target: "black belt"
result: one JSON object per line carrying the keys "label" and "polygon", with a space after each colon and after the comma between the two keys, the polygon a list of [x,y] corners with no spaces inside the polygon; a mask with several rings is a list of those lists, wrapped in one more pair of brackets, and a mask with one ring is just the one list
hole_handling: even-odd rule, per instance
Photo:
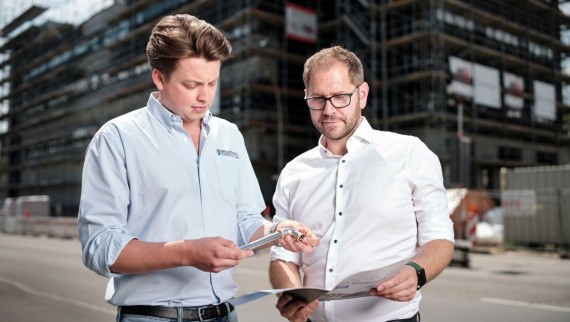
{"label": "black belt", "polygon": [[[187,320],[194,320],[199,321],[217,319],[215,318],[226,316],[234,310],[234,306],[227,302],[225,302],[218,305],[213,305],[190,307],[184,307],[182,311],[182,319]],[[178,308],[174,307],[150,306],[120,306],[120,314],[126,314],[143,315],[163,318],[176,319],[178,318]]]}
{"label": "black belt", "polygon": [[399,319],[387,321],[390,322],[420,322],[420,315],[418,311],[416,314],[411,317],[403,319]]}
{"label": "black belt", "polygon": [[[419,312],[413,316],[409,318],[386,321],[389,322],[420,322],[420,316]],[[308,322],[312,322],[309,318],[307,321]]]}

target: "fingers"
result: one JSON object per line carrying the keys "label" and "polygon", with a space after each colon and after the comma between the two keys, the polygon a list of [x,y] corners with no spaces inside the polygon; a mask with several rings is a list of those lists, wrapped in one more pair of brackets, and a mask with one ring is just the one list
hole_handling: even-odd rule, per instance
{"label": "fingers", "polygon": [[279,297],[277,302],[276,304],[276,308],[280,311],[282,311],[285,307],[293,298],[293,296],[285,293],[286,294],[283,294]]}
{"label": "fingers", "polygon": [[413,300],[415,297],[416,289],[408,287],[400,290],[398,288],[394,288],[386,289],[382,291],[378,291],[377,289],[371,289],[370,295],[374,296],[378,296],[395,301],[407,302]]}
{"label": "fingers", "polygon": [[315,247],[317,247],[320,243],[320,238],[315,235],[311,232],[310,231],[306,233],[303,234],[305,235],[301,241],[304,244],[308,246]]}
{"label": "fingers", "polygon": [[280,227],[285,228],[292,228],[297,230],[305,236],[301,240],[297,240],[289,235],[285,235],[280,242],[280,245],[290,251],[297,252],[304,252],[311,253],[313,252],[313,248],[318,246],[320,242],[320,238],[315,235],[310,229],[301,223],[296,221],[288,220],[284,220],[280,225]]}
{"label": "fingers", "polygon": [[383,297],[395,301],[411,301],[415,296],[417,289],[417,277],[415,271],[411,272],[407,266],[400,270],[400,272],[393,277],[383,282],[370,291],[370,295]]}
{"label": "fingers", "polygon": [[241,259],[253,256],[254,252],[251,250],[243,250],[238,247],[235,243],[229,240],[219,237],[215,237],[211,239],[214,243],[213,255],[215,258],[219,258],[235,260],[241,260]]}
{"label": "fingers", "polygon": [[295,298],[289,294],[284,293],[279,299],[276,305],[276,307],[280,312],[282,316],[293,322],[305,322],[318,306],[318,300],[315,300],[307,304],[305,301]]}
{"label": "fingers", "polygon": [[231,241],[218,237],[217,237],[199,239],[193,252],[191,265],[204,271],[213,272],[219,272],[226,269],[232,268],[239,264],[242,259],[253,256],[253,251],[249,250],[242,250]]}
{"label": "fingers", "polygon": [[300,241],[298,241],[290,235],[287,235],[281,239],[280,244],[281,246],[290,251],[295,252],[303,252],[312,253],[314,247],[310,245],[308,245]]}

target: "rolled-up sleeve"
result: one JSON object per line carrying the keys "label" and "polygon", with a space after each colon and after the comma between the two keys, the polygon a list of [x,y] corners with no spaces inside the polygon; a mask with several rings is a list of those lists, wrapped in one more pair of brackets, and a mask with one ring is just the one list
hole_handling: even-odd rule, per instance
{"label": "rolled-up sleeve", "polygon": [[129,184],[125,164],[124,152],[120,143],[119,136],[113,126],[106,125],[95,136],[88,147],[83,170],[82,189],[78,219],[78,228],[82,249],[82,259],[85,265],[98,274],[107,277],[116,276],[109,271],[122,250],[129,241],[137,237],[129,235],[126,225],[129,203]]}
{"label": "rolled-up sleeve", "polygon": [[426,145],[418,139],[414,138],[409,157],[410,171],[410,179],[412,183],[413,191],[412,196],[414,209],[418,226],[418,243],[420,247],[432,240],[439,239],[454,241],[453,225],[449,215],[446,190],[444,187],[440,162],[436,155],[428,149]]}

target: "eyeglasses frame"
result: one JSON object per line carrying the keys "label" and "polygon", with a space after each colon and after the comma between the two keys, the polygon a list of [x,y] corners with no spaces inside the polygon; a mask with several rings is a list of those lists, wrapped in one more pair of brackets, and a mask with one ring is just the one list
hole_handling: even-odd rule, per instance
{"label": "eyeglasses frame", "polygon": [[[320,96],[305,97],[304,99],[308,106],[310,110],[315,111],[320,111],[326,108],[326,103],[328,100],[335,109],[344,108],[350,105],[352,101],[352,96],[356,91],[362,84],[362,83],[358,85],[349,93],[343,93],[332,95],[328,97]],[[332,103],[332,98],[339,96],[342,96],[345,95],[349,96],[349,101],[347,105],[339,107],[335,106],[333,102]],[[311,108],[308,104],[308,100],[313,99],[323,99],[324,101],[323,107],[319,109]]]}

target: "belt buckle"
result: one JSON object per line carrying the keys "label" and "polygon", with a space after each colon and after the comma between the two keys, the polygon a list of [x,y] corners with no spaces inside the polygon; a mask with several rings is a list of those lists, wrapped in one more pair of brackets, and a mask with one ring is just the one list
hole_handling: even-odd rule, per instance
{"label": "belt buckle", "polygon": [[208,312],[207,310],[211,308],[211,306],[206,306],[198,307],[197,311],[198,313],[199,321],[201,322],[205,321],[209,321],[213,320],[217,318],[221,315],[220,312],[220,310],[218,306],[214,305],[214,308],[215,306],[217,312],[217,316],[211,317],[208,316],[208,317],[203,316],[203,314],[207,314]]}
{"label": "belt buckle", "polygon": [[[220,317],[220,316],[229,314],[230,312],[230,307],[228,302],[224,302],[223,305],[224,305],[226,309],[226,313],[224,314],[223,313],[220,308],[222,304],[218,305],[214,305],[198,307],[197,309],[199,320],[201,322],[214,320]],[[206,314],[211,307],[215,308],[216,310],[217,315],[208,319],[202,315]]]}
{"label": "belt buckle", "polygon": [[204,321],[208,321],[210,319],[206,319],[203,317],[203,313],[205,313],[207,308],[208,307],[198,307],[197,311],[199,320],[200,322]]}

